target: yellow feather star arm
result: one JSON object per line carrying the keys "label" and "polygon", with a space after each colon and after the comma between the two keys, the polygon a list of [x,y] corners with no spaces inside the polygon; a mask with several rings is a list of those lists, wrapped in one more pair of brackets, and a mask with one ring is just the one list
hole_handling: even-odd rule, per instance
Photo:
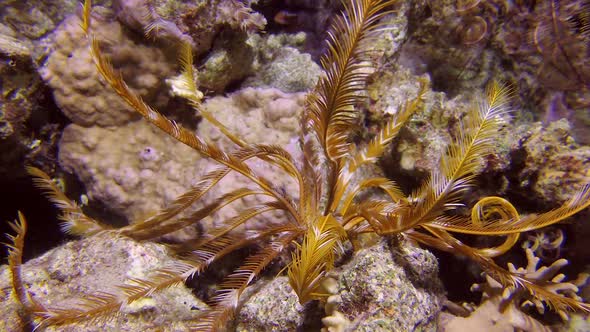
{"label": "yellow feather star arm", "polygon": [[420,88],[416,98],[406,103],[405,107],[392,117],[374,138],[370,142],[369,144],[359,151],[354,151],[349,171],[353,172],[361,165],[367,163],[373,163],[382,155],[384,150],[387,146],[399,132],[402,127],[406,124],[410,117],[422,107],[427,87],[427,83],[425,79],[420,79]]}
{"label": "yellow feather star arm", "polygon": [[325,294],[318,293],[320,283],[324,276],[326,271],[332,268],[334,259],[335,251],[339,248],[338,246],[346,236],[344,229],[340,224],[332,215],[318,217],[320,219],[311,224],[304,237],[303,242],[297,250],[292,254],[292,262],[288,270],[289,283],[298,296],[300,303],[304,303],[310,300],[320,298]]}
{"label": "yellow feather star arm", "polygon": [[[502,235],[515,234],[533,230],[552,225],[561,221],[589,207],[590,205],[590,184],[586,184],[569,200],[560,207],[545,213],[527,215],[519,218],[518,214],[510,211],[515,211],[514,207],[507,201],[498,197],[487,197],[479,201],[473,208],[471,218],[439,218],[428,224],[432,227],[443,229],[450,231],[468,234],[487,235]],[[486,217],[491,215],[498,216],[505,216],[500,218],[494,217],[493,219]],[[494,210],[497,213],[489,213]]]}
{"label": "yellow feather star arm", "polygon": [[80,25],[82,29],[85,33],[89,33],[90,23],[90,16],[92,5],[92,1],[90,0],[85,0],[82,6],[82,10],[83,12],[82,17],[82,21]]}
{"label": "yellow feather star arm", "polygon": [[354,105],[363,100],[361,94],[368,74],[369,60],[367,56],[370,48],[368,43],[378,34],[380,25],[376,22],[389,12],[385,9],[396,1],[368,0],[358,0],[345,3],[345,10],[346,14],[336,19],[329,34],[328,52],[320,61],[326,75],[321,77],[314,91],[308,95],[306,117],[304,128],[311,127],[329,159],[334,162],[344,156],[349,150],[348,136],[357,116]]}
{"label": "yellow feather star arm", "polygon": [[195,81],[197,76],[194,69],[192,47],[189,42],[182,42],[180,49],[180,54],[179,59],[182,69],[181,75],[171,81],[173,90],[175,94],[188,100],[195,110],[196,110],[209,122],[217,128],[228,138],[237,145],[241,147],[247,146],[247,143],[234,134],[224,125],[213,116],[210,112],[203,108],[201,102],[204,96],[202,92],[198,90],[197,85]]}
{"label": "yellow feather star arm", "polygon": [[48,175],[38,168],[28,166],[26,168],[28,173],[34,177],[33,181],[36,186],[46,192],[50,199],[63,213],[58,217],[63,221],[60,225],[61,230],[68,234],[83,236],[89,236],[104,230],[112,229],[112,227],[105,225],[94,219],[87,216],[77,204],[71,200],[62,192]]}
{"label": "yellow feather star arm", "polygon": [[480,107],[472,110],[469,114],[467,120],[463,122],[463,129],[459,137],[448,149],[447,155],[442,158],[440,169],[433,171],[430,178],[413,196],[417,202],[403,217],[402,228],[394,231],[402,231],[433,220],[446,210],[454,208],[463,192],[472,186],[473,180],[481,166],[480,158],[491,152],[493,148],[494,138],[502,123],[502,116],[507,115],[508,90],[494,81],[487,89],[487,97]]}

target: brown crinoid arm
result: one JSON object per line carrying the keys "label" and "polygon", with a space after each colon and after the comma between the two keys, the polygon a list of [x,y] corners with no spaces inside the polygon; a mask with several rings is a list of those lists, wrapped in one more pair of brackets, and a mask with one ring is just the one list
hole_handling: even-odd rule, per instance
{"label": "brown crinoid arm", "polygon": [[226,330],[226,323],[232,318],[239,303],[240,297],[247,287],[289,244],[293,240],[300,235],[298,231],[285,233],[277,239],[266,244],[255,254],[248,257],[243,264],[230,275],[226,277],[220,286],[222,288],[213,299],[212,309],[206,311],[199,317],[191,328],[192,331],[222,331]]}
{"label": "brown crinoid arm", "polygon": [[187,216],[175,219],[168,222],[162,223],[145,228],[145,227],[138,228],[136,225],[143,225],[140,223],[127,226],[119,230],[120,234],[128,236],[138,241],[153,240],[159,237],[182,229],[192,225],[198,225],[205,218],[211,215],[237,200],[254,195],[263,195],[263,192],[241,188],[228,193],[216,199],[212,203],[208,204]]}
{"label": "brown crinoid arm", "polygon": [[22,280],[21,270],[23,249],[24,249],[24,241],[27,230],[27,224],[24,215],[19,211],[17,220],[9,224],[16,233],[16,235],[7,235],[10,242],[6,243],[8,250],[8,265],[11,276],[12,286],[12,294],[21,305],[25,308],[27,313],[32,314],[41,310],[43,310],[43,307],[33,299],[25,287]]}
{"label": "brown crinoid arm", "polygon": [[397,225],[384,225],[388,233],[396,233],[428,223],[440,216],[446,211],[454,209],[459,205],[462,194],[473,186],[474,179],[481,167],[481,158],[493,150],[494,138],[501,126],[503,119],[507,112],[508,89],[495,82],[487,88],[487,96],[478,107],[473,108],[468,114],[466,119],[462,124],[462,129],[458,137],[449,147],[446,154],[441,159],[440,166],[431,173],[430,177],[409,199],[414,202],[403,213],[392,220]]}
{"label": "brown crinoid arm", "polygon": [[30,166],[26,168],[29,174],[33,176],[33,181],[35,185],[47,193],[51,202],[55,204],[62,212],[59,217],[62,221],[61,226],[62,231],[69,234],[81,236],[89,236],[105,230],[113,228],[96,220],[86,215],[78,205],[67,197],[58,187],[48,175],[41,170]]}
{"label": "brown crinoid arm", "polygon": [[336,18],[329,33],[327,52],[321,59],[321,65],[325,73],[318,82],[313,92],[308,95],[306,106],[306,111],[302,120],[302,127],[304,134],[310,132],[319,142],[323,154],[331,161],[333,174],[329,175],[335,181],[338,171],[340,160],[346,155],[350,148],[349,136],[358,116],[354,106],[364,99],[362,92],[369,72],[370,63],[371,43],[378,34],[383,26],[378,23],[383,16],[389,13],[388,8],[397,1],[391,0],[352,0],[344,3],[345,10],[342,16]]}
{"label": "brown crinoid arm", "polygon": [[11,272],[13,293],[15,297],[21,304],[26,305],[28,296],[22,282],[21,271],[22,259],[22,255],[24,244],[24,238],[26,233],[27,227],[26,221],[23,214],[19,210],[18,215],[18,220],[10,224],[11,228],[16,232],[16,235],[7,235],[11,243],[6,243],[8,250],[8,261],[10,272]]}
{"label": "brown crinoid arm", "polygon": [[417,241],[441,250],[463,255],[474,261],[490,276],[511,291],[520,288],[525,290],[539,303],[543,303],[553,311],[561,313],[568,311],[579,311],[590,314],[590,304],[582,302],[579,298],[567,296],[564,294],[555,291],[555,287],[561,282],[561,277],[554,280],[537,280],[521,273],[511,272],[501,267],[494,262],[492,258],[481,255],[478,250],[466,245],[452,236],[444,230],[432,228],[425,226],[423,228],[428,231],[431,235],[414,231],[404,233],[405,236]]}

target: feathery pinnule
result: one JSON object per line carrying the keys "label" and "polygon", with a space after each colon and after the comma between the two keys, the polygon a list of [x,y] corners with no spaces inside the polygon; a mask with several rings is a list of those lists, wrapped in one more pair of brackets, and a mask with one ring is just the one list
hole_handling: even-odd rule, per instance
{"label": "feathery pinnule", "polygon": [[349,136],[358,114],[354,107],[364,99],[361,93],[365,89],[366,78],[370,75],[367,70],[371,66],[369,45],[379,33],[382,26],[377,23],[380,19],[391,12],[390,7],[397,1],[367,0],[344,2],[346,15],[336,17],[328,36],[328,51],[320,60],[325,73],[320,79],[314,91],[309,94],[307,102],[306,125],[311,127],[325,151],[328,158],[333,162],[339,161],[350,149]]}
{"label": "feathery pinnule", "polygon": [[45,191],[51,201],[59,208],[62,213],[59,217],[62,221],[60,228],[64,233],[80,236],[90,236],[102,231],[111,229],[113,228],[100,222],[86,215],[78,205],[64,194],[50,177],[40,169],[27,165],[26,170],[33,178],[34,184],[39,188]]}

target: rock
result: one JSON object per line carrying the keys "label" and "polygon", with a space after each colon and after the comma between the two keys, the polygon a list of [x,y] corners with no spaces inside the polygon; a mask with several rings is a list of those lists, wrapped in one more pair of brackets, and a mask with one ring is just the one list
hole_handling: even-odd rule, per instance
{"label": "rock", "polygon": [[[123,284],[128,278],[148,278],[151,271],[171,265],[175,262],[164,246],[151,243],[139,243],[124,237],[117,237],[108,232],[80,240],[70,242],[26,263],[21,267],[25,287],[40,304],[52,308],[79,307],[84,296],[101,292],[119,293],[117,286]],[[37,329],[37,331],[137,331],[150,330],[158,327],[162,331],[186,331],[190,327],[183,321],[193,319],[207,306],[195,297],[190,290],[181,284],[153,294],[147,298],[133,303],[120,309],[127,315],[113,315],[98,324],[92,320],[76,323]],[[10,274],[6,266],[1,266],[0,271],[0,286],[3,304],[0,308],[0,331],[19,331],[24,322],[17,316],[18,306],[11,294]]]}

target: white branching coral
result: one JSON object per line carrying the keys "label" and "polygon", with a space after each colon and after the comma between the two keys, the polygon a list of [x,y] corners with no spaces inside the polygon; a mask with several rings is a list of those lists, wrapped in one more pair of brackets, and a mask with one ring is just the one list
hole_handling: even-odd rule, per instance
{"label": "white branching coral", "polygon": [[[470,290],[482,292],[482,303],[474,309],[468,308],[471,312],[468,317],[455,317],[447,314],[442,315],[439,322],[442,330],[447,332],[468,330],[469,326],[478,330],[495,331],[512,331],[516,329],[524,331],[551,331],[550,328],[528,314],[528,308],[535,307],[541,315],[545,312],[546,304],[522,287],[504,287],[500,282],[485,274],[485,282],[473,285]],[[569,263],[566,259],[558,259],[548,266],[539,266],[540,258],[536,256],[532,249],[526,247],[527,267],[515,267],[513,263],[508,263],[509,271],[537,284],[543,284],[545,289],[553,293],[579,300],[583,300],[577,294],[580,287],[586,284],[590,276],[586,274],[580,274],[577,279],[570,281],[565,281],[565,275],[559,271]],[[570,319],[564,310],[555,310],[564,321]]]}
{"label": "white branching coral", "polygon": [[[525,268],[520,267],[516,268],[512,263],[508,263],[509,272],[522,275],[527,279],[543,285],[545,289],[553,293],[563,295],[581,301],[582,299],[577,294],[580,286],[584,285],[590,276],[587,274],[580,274],[577,279],[573,281],[565,281],[565,275],[559,272],[562,268],[568,264],[567,260],[563,258],[557,260],[549,266],[543,266],[539,267],[540,258],[535,256],[531,249],[525,249],[528,264]],[[524,307],[534,305],[539,313],[543,314],[546,306],[542,301],[521,290],[515,292],[514,288],[506,288],[501,295],[505,299],[513,299],[517,301],[523,299],[521,306]],[[562,310],[557,310],[557,312],[563,320],[568,320],[568,316],[566,312]]]}

